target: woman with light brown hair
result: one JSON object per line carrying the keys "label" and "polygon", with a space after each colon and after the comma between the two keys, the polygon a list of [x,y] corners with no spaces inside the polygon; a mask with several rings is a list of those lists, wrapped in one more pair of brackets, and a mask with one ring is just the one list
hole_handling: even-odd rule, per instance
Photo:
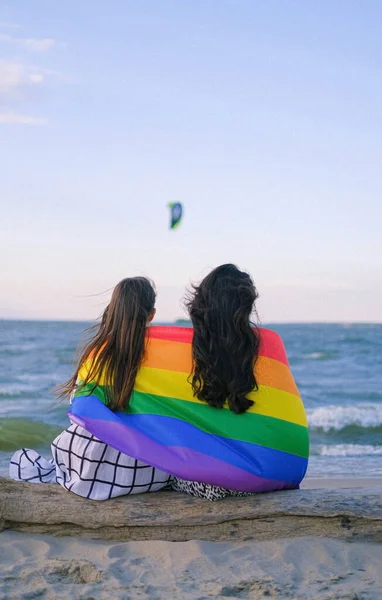
{"label": "woman with light brown hair", "polygon": [[[122,495],[157,491],[167,486],[172,478],[168,474],[118,451],[89,433],[86,429],[76,424],[72,424],[51,443],[53,459],[45,460],[35,450],[23,449],[15,453],[11,460],[10,475],[13,479],[34,482],[57,482],[70,491],[89,499],[102,500]],[[81,389],[93,387],[91,382],[102,376],[107,383],[107,405],[113,411],[123,410],[128,407],[136,376],[145,355],[147,329],[155,314],[156,293],[152,283],[144,277],[125,278],[118,283],[113,292],[110,302],[103,313],[99,322],[91,328],[92,336],[81,354],[71,378],[57,389],[58,398],[71,400],[76,392],[80,370],[87,366],[86,375],[81,381]]]}

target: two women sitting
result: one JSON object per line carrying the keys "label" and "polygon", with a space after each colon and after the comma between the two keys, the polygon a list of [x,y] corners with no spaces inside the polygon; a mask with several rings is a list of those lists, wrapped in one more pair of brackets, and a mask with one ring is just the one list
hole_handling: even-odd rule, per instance
{"label": "two women sitting", "polygon": [[305,411],[290,370],[282,341],[276,333],[251,323],[258,294],[250,276],[231,265],[223,265],[212,271],[194,290],[187,304],[193,328],[151,326],[155,313],[155,290],[146,278],[125,278],[115,288],[111,299],[80,358],[74,374],[59,390],[59,397],[71,400],[69,415],[72,424],[52,442],[52,459],[46,460],[33,450],[22,449],[12,457],[9,476],[18,480],[38,482],[58,482],[66,489],[89,499],[102,500],[131,493],[154,492],[168,487],[212,500],[227,496],[297,488],[305,475],[308,458],[308,435]]}

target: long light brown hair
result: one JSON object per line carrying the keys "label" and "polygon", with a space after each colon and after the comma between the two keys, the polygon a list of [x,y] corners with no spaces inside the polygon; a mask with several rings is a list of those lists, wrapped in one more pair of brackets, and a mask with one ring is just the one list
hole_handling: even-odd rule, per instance
{"label": "long light brown hair", "polygon": [[90,367],[84,380],[80,383],[81,387],[97,382],[102,373],[104,380],[107,405],[113,410],[123,410],[128,406],[137,373],[143,359],[145,351],[145,341],[147,324],[154,310],[156,294],[152,283],[144,277],[125,278],[118,283],[114,290],[109,304],[103,313],[99,322],[91,328],[92,336],[80,355],[75,372],[69,380],[57,388],[57,396],[62,399],[69,398],[75,390],[80,369],[87,359],[94,359],[89,362]]}

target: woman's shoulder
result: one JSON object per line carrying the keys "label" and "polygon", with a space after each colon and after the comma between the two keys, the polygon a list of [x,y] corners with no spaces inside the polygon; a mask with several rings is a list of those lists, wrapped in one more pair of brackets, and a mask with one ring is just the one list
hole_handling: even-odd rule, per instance
{"label": "woman's shoulder", "polygon": [[259,355],[274,359],[287,365],[288,365],[288,361],[286,352],[285,347],[283,341],[281,337],[276,331],[266,328],[261,327],[257,330],[260,337],[260,342]]}
{"label": "woman's shoulder", "polygon": [[177,325],[154,325],[149,327],[147,333],[147,339],[155,339],[172,342],[187,343],[191,343],[193,338],[194,331],[192,327],[185,327]]}

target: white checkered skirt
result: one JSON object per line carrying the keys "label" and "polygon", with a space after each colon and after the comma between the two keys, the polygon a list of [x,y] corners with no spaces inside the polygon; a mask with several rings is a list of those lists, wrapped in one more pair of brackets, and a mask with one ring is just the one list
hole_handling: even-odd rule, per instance
{"label": "white checkered skirt", "polygon": [[109,446],[79,426],[72,424],[55,439],[51,446],[53,458],[49,460],[45,459],[34,450],[24,449],[18,451],[12,456],[9,472],[11,478],[20,481],[39,483],[48,483],[57,482],[69,491],[86,498],[94,500],[104,500],[124,495],[158,491],[167,487],[171,484],[172,478],[169,474],[128,456]]}

